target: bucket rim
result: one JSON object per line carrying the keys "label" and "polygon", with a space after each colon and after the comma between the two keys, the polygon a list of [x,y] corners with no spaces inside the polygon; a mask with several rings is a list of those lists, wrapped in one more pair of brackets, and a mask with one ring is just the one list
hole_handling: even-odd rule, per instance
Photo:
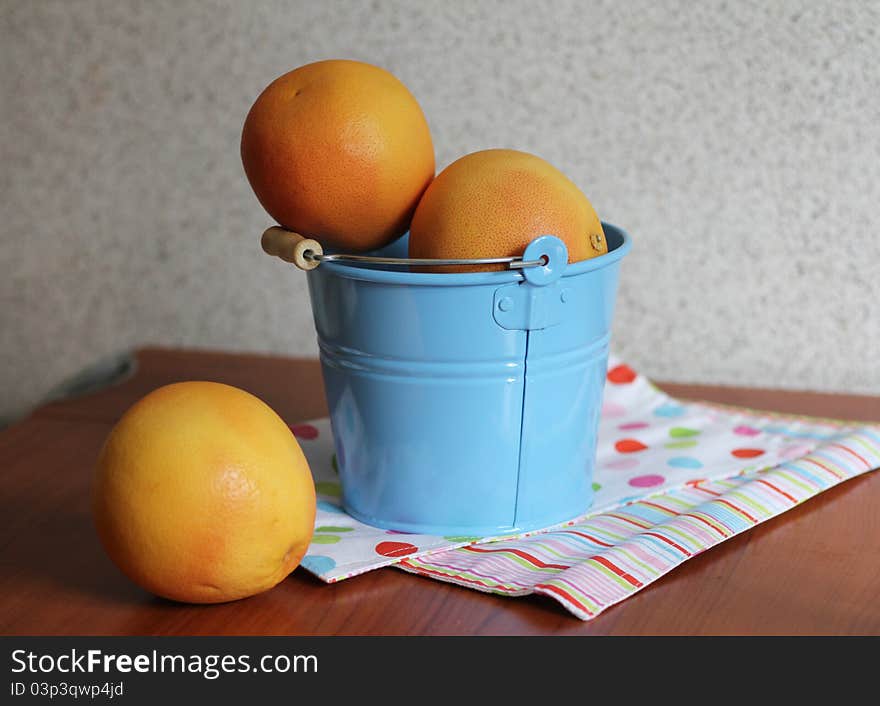
{"label": "bucket rim", "polygon": [[[321,270],[341,277],[387,284],[434,286],[462,286],[492,284],[497,285],[525,280],[522,272],[511,270],[484,272],[452,273],[438,273],[405,271],[389,269],[361,267],[340,262],[326,261],[314,270],[308,272],[309,277]],[[601,269],[616,263],[629,252],[632,246],[631,236],[621,227],[602,221],[603,229],[610,246],[609,233],[620,243],[605,254],[589,259],[567,265],[562,278],[575,276],[588,272]]]}

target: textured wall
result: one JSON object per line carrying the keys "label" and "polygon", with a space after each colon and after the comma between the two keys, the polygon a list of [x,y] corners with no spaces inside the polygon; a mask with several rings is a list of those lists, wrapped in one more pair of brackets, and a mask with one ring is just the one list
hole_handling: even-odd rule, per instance
{"label": "textured wall", "polygon": [[304,275],[260,253],[258,235],[268,222],[244,180],[237,150],[241,124],[254,97],[274,76],[312,59],[346,57],[374,62],[395,72],[418,97],[432,125],[440,168],[468,151],[500,145],[533,151],[553,162],[580,184],[604,219],[621,224],[635,237],[635,248],[625,263],[614,338],[618,351],[653,376],[675,380],[880,392],[880,206],[880,14],[877,3],[701,2],[180,2],[4,0],[2,7],[0,134],[0,262],[0,415],[33,404],[51,386],[99,357],[146,342],[311,355],[315,352]]}

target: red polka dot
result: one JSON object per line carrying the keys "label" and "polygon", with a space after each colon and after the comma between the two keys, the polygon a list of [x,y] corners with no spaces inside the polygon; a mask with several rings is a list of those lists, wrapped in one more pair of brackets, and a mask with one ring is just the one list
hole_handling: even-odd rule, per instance
{"label": "red polka dot", "polygon": [[665,478],[663,476],[655,474],[651,474],[649,475],[637,476],[628,481],[629,485],[639,488],[646,488],[661,485],[665,482]]}
{"label": "red polka dot", "polygon": [[741,458],[752,458],[757,457],[765,453],[763,449],[745,448],[739,448],[730,452],[734,457]]}
{"label": "red polka dot", "polygon": [[628,384],[633,382],[637,376],[636,372],[626,365],[618,365],[608,371],[607,376],[608,381],[615,384]]}
{"label": "red polka dot", "polygon": [[646,445],[634,439],[623,439],[616,442],[615,447],[618,452],[623,453],[633,453],[642,451],[648,448]]}
{"label": "red polka dot", "polygon": [[313,440],[318,438],[319,432],[317,428],[309,424],[294,424],[290,426],[291,430],[297,438],[305,440]]}
{"label": "red polka dot", "polygon": [[417,551],[417,547],[413,544],[401,542],[383,541],[376,545],[375,550],[380,555],[388,557],[402,557]]}
{"label": "red polka dot", "polygon": [[632,430],[643,429],[649,427],[649,424],[646,422],[631,422],[629,423],[622,424],[617,427],[621,430]]}

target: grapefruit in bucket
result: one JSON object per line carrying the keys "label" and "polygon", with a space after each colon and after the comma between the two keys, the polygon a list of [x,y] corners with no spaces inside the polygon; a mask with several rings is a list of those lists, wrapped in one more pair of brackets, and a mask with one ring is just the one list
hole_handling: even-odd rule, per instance
{"label": "grapefruit in bucket", "polygon": [[262,206],[283,228],[320,241],[322,245],[355,252],[379,248],[405,233],[419,199],[435,174],[434,150],[428,124],[417,101],[402,82],[382,68],[356,61],[330,60],[305,65],[279,77],[262,92],[248,113],[242,130],[241,155],[247,177]]}
{"label": "grapefruit in bucket", "polygon": [[[507,149],[490,149],[466,155],[445,168],[426,190],[414,214],[409,241],[409,256],[415,258],[486,258],[520,256],[531,241],[542,235],[553,235],[565,242],[571,263],[603,255],[608,249],[601,223],[591,203],[575,184],[551,164],[533,154]],[[481,265],[480,270],[504,270],[504,265]],[[453,268],[444,267],[442,271],[474,271],[475,267]]]}

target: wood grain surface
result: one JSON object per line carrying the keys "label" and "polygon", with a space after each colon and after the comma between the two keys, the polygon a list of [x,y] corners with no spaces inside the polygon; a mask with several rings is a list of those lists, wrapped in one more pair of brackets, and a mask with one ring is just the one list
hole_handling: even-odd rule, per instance
{"label": "wood grain surface", "polygon": [[[290,423],[327,414],[318,362],[254,355],[147,349],[138,352],[135,375],[86,397],[47,404],[22,421],[0,432],[0,467],[2,471],[0,546],[0,631],[4,634],[432,634],[880,634],[880,473],[871,473],[843,484],[778,517],[695,558],[631,598],[585,624],[550,600],[542,597],[510,598],[484,594],[387,568],[333,585],[324,585],[300,568],[273,590],[250,599],[214,606],[188,606],[154,598],[126,580],[105,556],[92,528],[89,506],[91,476],[99,448],[113,424],[129,405],[160,384],[187,379],[216,380],[239,386],[261,397]],[[668,384],[661,386],[674,395],[779,411],[880,422],[880,399],[872,397]]]}

